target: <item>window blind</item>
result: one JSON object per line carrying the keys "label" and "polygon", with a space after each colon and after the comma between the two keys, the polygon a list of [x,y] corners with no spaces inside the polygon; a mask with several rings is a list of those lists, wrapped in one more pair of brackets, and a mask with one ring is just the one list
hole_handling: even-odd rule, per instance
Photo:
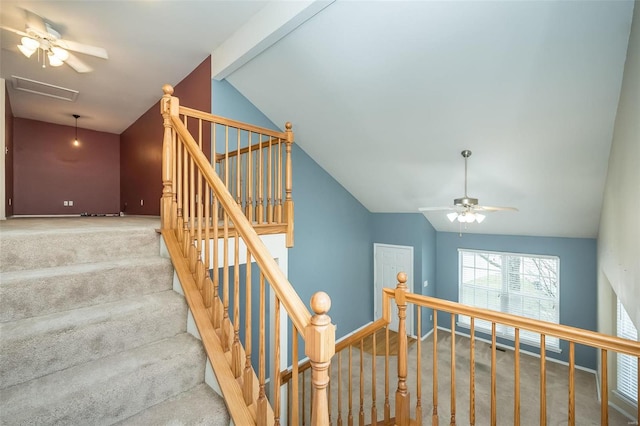
{"label": "window blind", "polygon": [[[528,255],[498,252],[476,251],[459,248],[459,302],[469,305],[555,323],[559,323],[559,257]],[[520,338],[523,343],[540,346],[540,334],[520,329]],[[501,337],[514,339],[515,333],[513,328],[497,324],[496,333]],[[491,333],[491,322],[476,319],[475,326],[479,331]],[[559,339],[548,335],[544,342],[549,349],[559,350]],[[462,325],[470,326],[470,317],[459,315],[459,322]]]}
{"label": "window blind", "polygon": [[[617,392],[634,402],[638,404],[637,382],[638,384],[638,368],[636,358],[625,354],[617,353]],[[623,338],[638,341],[638,332],[619,299],[617,301],[617,336]]]}

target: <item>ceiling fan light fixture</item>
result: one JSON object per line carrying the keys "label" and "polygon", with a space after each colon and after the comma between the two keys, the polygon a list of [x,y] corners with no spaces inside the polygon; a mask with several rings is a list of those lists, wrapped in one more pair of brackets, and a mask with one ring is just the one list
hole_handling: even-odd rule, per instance
{"label": "ceiling fan light fixture", "polygon": [[482,223],[484,220],[486,216],[482,214],[478,213],[475,214],[476,221],[479,223]]}
{"label": "ceiling fan light fixture", "polygon": [[64,62],[65,61],[69,58],[69,54],[68,51],[62,48],[55,46],[51,48],[51,51],[55,57]]}
{"label": "ceiling fan light fixture", "polygon": [[54,52],[49,51],[48,54],[49,62],[50,66],[55,67],[57,67],[63,65],[64,62],[53,53]]}
{"label": "ceiling fan light fixture", "polygon": [[456,212],[451,212],[446,215],[450,222],[454,222],[458,217],[458,213]]}
{"label": "ceiling fan light fixture", "polygon": [[17,45],[17,46],[20,51],[25,57],[30,58],[36,50],[37,49],[34,49],[32,50],[25,46],[21,44],[19,45]]}

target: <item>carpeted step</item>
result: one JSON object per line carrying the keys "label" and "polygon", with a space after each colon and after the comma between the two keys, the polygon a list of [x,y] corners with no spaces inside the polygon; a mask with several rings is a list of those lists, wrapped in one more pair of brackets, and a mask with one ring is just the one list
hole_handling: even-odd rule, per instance
{"label": "carpeted step", "polygon": [[167,399],[178,395],[203,382],[205,355],[200,343],[190,335],[184,333],[173,337],[64,370],[24,383],[0,390],[0,425],[48,425],[57,424],[80,425],[109,425],[132,416]]}
{"label": "carpeted step", "polygon": [[147,409],[115,425],[120,426],[161,425],[184,426],[188,425],[209,426],[229,426],[230,418],[223,399],[219,396],[206,384],[200,384],[186,392]]}
{"label": "carpeted step", "polygon": [[0,273],[0,322],[10,321],[83,307],[117,300],[123,298],[172,289],[173,270],[170,260],[156,255],[152,257],[138,257],[93,263]]}
{"label": "carpeted step", "polygon": [[0,345],[2,349],[0,360],[0,387],[4,388],[112,354],[184,332],[186,328],[187,307],[184,299],[172,290],[125,299],[114,302],[0,324]]}
{"label": "carpeted step", "polygon": [[152,256],[159,254],[159,236],[153,228],[125,228],[117,229],[85,228],[57,230],[24,232],[17,232],[3,229],[0,241],[0,272],[5,272],[29,269],[36,269],[84,263],[99,262],[127,258]]}

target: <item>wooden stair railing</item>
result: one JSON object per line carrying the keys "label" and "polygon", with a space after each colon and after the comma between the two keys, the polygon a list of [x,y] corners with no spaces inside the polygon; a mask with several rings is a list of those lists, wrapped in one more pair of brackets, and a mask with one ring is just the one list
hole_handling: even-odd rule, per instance
{"label": "wooden stair railing", "polygon": [[[288,123],[285,132],[276,132],[182,107],[171,86],[164,85],[161,109],[164,123],[161,214],[161,232],[233,422],[238,425],[278,425],[286,419],[286,411],[282,413],[283,394],[280,382],[281,364],[289,364],[288,359],[298,359],[297,349],[290,358],[279,338],[287,333],[289,319],[296,339],[300,333],[312,371],[313,407],[312,425],[328,425],[328,366],[335,348],[335,328],[327,314],[331,303],[327,294],[318,291],[311,299],[312,316],[256,232],[261,224],[276,226],[265,233],[285,233],[287,246],[293,245],[293,202],[291,198],[291,145],[294,138]],[[213,159],[224,176],[220,178],[202,150],[205,131],[211,130],[214,144],[219,126],[225,135],[224,165],[220,168],[220,156]],[[264,169],[262,159],[254,168],[249,157],[253,151],[261,152],[262,136],[268,137],[268,156],[276,143],[279,160],[268,160]],[[282,143],[286,144],[285,198],[282,204]],[[241,182],[240,172],[251,174],[258,175],[258,186]],[[230,129],[235,129],[238,144],[232,156],[228,147]],[[228,160],[246,155],[248,159],[243,168]],[[190,134],[187,126],[195,119],[199,141]],[[258,134],[258,149],[253,149],[252,134]],[[267,193],[261,195],[262,178],[267,182]],[[247,149],[242,149],[243,135],[247,135]],[[268,352],[272,366],[271,374],[267,370]],[[229,175],[230,167],[234,167],[238,175]],[[296,405],[297,395],[289,395]],[[253,202],[253,194],[257,194],[257,204]]]}
{"label": "wooden stair railing", "polygon": [[[595,348],[601,353],[600,410],[600,425],[609,425],[608,401],[607,360],[609,352],[629,355],[636,358],[640,368],[640,342],[633,341],[577,328],[474,307],[407,292],[406,274],[399,272],[397,288],[383,288],[383,317],[336,343],[335,349],[336,355],[331,363],[333,399],[330,403],[330,416],[339,425],[418,425],[427,424],[438,425],[443,414],[439,407],[439,375],[449,380],[449,411],[445,420],[450,425],[458,424],[456,395],[468,392],[469,400],[468,414],[469,424],[497,425],[497,351],[496,324],[505,325],[515,328],[513,379],[514,389],[512,405],[514,425],[521,425],[520,379],[521,375],[520,348],[520,330],[541,333],[541,353],[545,354],[545,337],[553,336],[569,342],[569,354],[567,400],[567,425],[576,425],[575,345],[579,344]],[[456,333],[450,333],[450,371],[440,372],[438,368],[438,312],[449,313],[451,330],[456,330],[456,315],[470,316],[469,351],[469,388],[456,391],[456,362],[462,355],[456,355]],[[476,334],[474,325],[479,319],[491,322],[490,412],[477,421],[476,405]],[[421,338],[416,340],[410,356],[405,320],[407,309],[416,309],[416,335],[422,336],[421,323],[424,308],[432,310],[434,324],[432,362],[432,400],[428,411],[424,412],[422,377],[424,368]],[[539,425],[547,425],[547,408],[546,356],[541,356],[538,372],[530,373],[539,375]],[[281,372],[281,382],[293,389],[293,382],[306,384],[310,363],[306,361]],[[309,415],[308,403],[310,390],[303,389],[292,393],[301,393],[300,407],[289,407]],[[393,301],[398,307],[398,333],[389,330]],[[379,414],[380,401],[375,400],[378,394],[384,394],[382,415]],[[408,377],[415,386],[415,396],[412,400]],[[354,409],[353,404],[355,393],[359,393],[359,406]],[[382,349],[377,341],[382,333]],[[384,358],[376,359],[384,351]],[[394,343],[390,333],[397,337]],[[382,374],[384,383],[378,379]],[[354,357],[353,351],[360,352]],[[637,414],[640,419],[640,407]]]}

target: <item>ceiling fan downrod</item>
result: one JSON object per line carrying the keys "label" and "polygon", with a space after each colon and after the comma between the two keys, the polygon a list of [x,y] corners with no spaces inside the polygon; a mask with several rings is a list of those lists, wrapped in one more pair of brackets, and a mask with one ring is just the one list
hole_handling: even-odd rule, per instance
{"label": "ceiling fan downrod", "polygon": [[469,150],[463,150],[461,153],[465,160],[464,189],[464,198],[458,198],[454,199],[454,205],[464,207],[468,207],[473,206],[478,204],[478,198],[472,198],[467,196],[467,159],[471,156],[472,152]]}

